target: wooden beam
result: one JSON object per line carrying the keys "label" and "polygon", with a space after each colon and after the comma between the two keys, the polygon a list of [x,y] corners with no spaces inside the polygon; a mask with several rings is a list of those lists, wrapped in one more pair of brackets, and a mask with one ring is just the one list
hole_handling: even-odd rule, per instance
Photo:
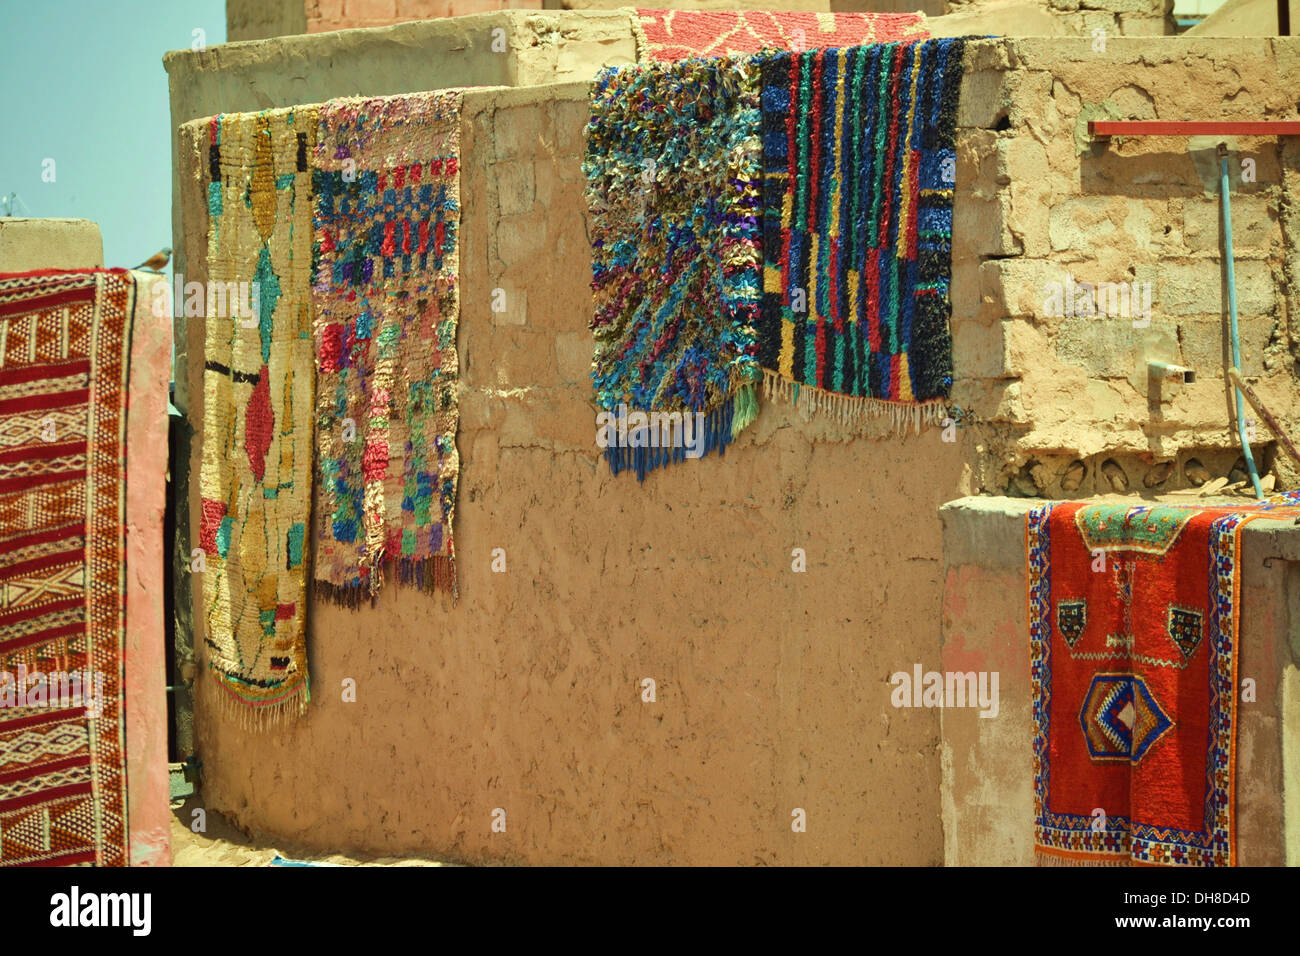
{"label": "wooden beam", "polygon": [[1089,125],[1089,134],[1096,137],[1119,136],[1255,136],[1300,135],[1300,121],[1147,121],[1125,120],[1090,120]]}
{"label": "wooden beam", "polygon": [[1300,466],[1300,452],[1277,420],[1264,405],[1251,386],[1247,384],[1236,367],[1231,367],[1228,372],[1232,384],[1238,388],[1251,406],[1264,420],[1277,439],[1282,448],[1296,464]]}

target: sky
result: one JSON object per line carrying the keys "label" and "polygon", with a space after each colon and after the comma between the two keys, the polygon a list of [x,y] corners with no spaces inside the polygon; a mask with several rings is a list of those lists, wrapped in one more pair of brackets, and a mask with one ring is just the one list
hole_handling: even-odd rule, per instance
{"label": "sky", "polygon": [[225,0],[0,0],[0,216],[11,193],[17,192],[13,215],[82,218],[99,223],[107,266],[133,267],[171,243],[171,128],[167,77],[161,58],[169,50],[191,48],[200,38],[208,47],[225,41]]}

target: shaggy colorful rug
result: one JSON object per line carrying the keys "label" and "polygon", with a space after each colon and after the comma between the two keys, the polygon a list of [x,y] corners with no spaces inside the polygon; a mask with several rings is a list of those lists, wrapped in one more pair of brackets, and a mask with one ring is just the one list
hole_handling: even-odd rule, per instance
{"label": "shaggy colorful rug", "polygon": [[0,275],[0,865],[128,864],[123,658],[125,615],[125,436],[130,319],[137,305],[134,278],[124,270],[53,271]]}
{"label": "shaggy colorful rug", "polygon": [[607,69],[593,83],[585,162],[593,251],[594,332],[596,340],[593,381],[605,428],[597,434],[614,474],[631,467],[642,480],[649,469],[724,448],[757,414],[755,386],[758,376],[754,327],[760,302],[758,68],[752,58],[720,58]]}
{"label": "shaggy colorful rug", "polygon": [[895,428],[942,420],[952,380],[949,295],[955,127],[965,39],[955,38],[773,55],[762,59],[764,182],[764,294],[758,337],[767,394],[810,404],[849,423],[870,415],[889,415]]}
{"label": "shaggy colorful rug", "polygon": [[233,716],[261,729],[305,710],[309,698],[304,607],[312,472],[313,354],[309,313],[312,205],[308,161],[316,142],[317,113],[314,107],[215,116],[209,123],[209,203],[208,266],[210,291],[206,319],[199,549],[202,554],[203,621],[210,665]]}
{"label": "shaggy colorful rug", "polygon": [[335,100],[322,107],[316,157],[314,239],[319,255],[313,290],[318,368],[318,545],[315,578],[332,598],[350,606],[373,597],[381,586],[384,562],[395,562],[400,582],[456,593],[452,528],[459,463],[456,442],[458,424],[457,283],[458,253],[460,92],[447,91],[373,99]]}
{"label": "shaggy colorful rug", "polygon": [[800,52],[812,49],[850,46],[928,37],[924,15],[912,13],[801,12],[664,10],[637,8],[634,19],[639,61],[675,61],[687,58],[736,54],[754,54],[765,48]]}
{"label": "shaggy colorful rug", "polygon": [[1240,529],[1253,518],[1300,516],[1300,491],[1255,504],[1203,507],[1050,504],[1029,511],[1026,524],[1028,600],[1034,723],[1035,843],[1040,862],[1051,864],[1228,866],[1235,863],[1234,804]]}

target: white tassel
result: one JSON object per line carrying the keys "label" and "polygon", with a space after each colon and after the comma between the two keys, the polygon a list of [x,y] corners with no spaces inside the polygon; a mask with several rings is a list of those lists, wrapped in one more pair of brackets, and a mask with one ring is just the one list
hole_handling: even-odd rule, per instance
{"label": "white tassel", "polygon": [[815,415],[826,415],[845,428],[863,427],[870,419],[887,418],[889,429],[895,434],[901,435],[910,430],[919,436],[923,426],[941,424],[946,414],[946,405],[940,399],[921,403],[898,402],[863,396],[845,395],[794,382],[771,370],[763,369],[763,392],[765,396],[787,402],[795,407],[804,421],[811,421]]}

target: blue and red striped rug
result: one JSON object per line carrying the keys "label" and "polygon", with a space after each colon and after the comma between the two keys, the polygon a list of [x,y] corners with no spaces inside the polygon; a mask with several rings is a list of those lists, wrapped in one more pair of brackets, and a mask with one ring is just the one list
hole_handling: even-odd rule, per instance
{"label": "blue and red striped rug", "polygon": [[762,63],[764,182],[764,295],[758,331],[760,362],[766,373],[768,392],[806,401],[843,419],[888,413],[899,426],[940,419],[952,384],[951,338],[949,333],[954,141],[964,42],[962,37],[769,55]]}

